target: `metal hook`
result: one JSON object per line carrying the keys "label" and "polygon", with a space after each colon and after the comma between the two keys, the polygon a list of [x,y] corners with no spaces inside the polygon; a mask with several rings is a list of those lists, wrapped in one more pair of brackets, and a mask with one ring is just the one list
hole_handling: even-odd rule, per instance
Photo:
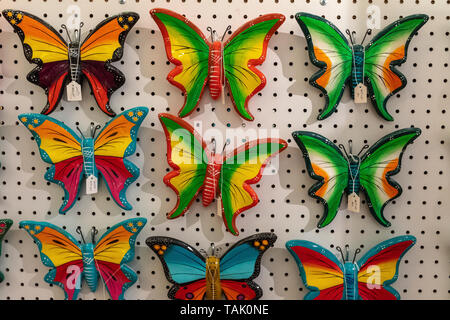
{"label": "metal hook", "polygon": [[215,256],[215,244],[213,243],[212,242],[210,247],[211,251],[211,255],[214,256]]}
{"label": "metal hook", "polygon": [[80,235],[82,240],[84,244],[86,244],[82,231],[80,226],[78,226],[76,230],[76,232]]}
{"label": "metal hook", "polygon": [[223,42],[224,39],[226,35],[231,29],[232,28],[231,25],[228,25],[222,37],[221,41]]}
{"label": "metal hook", "polygon": [[349,259],[349,245],[347,245],[349,244],[345,245],[346,256],[344,257],[346,257],[345,261],[348,261]]}
{"label": "metal hook", "polygon": [[351,139],[348,141],[349,149],[349,154],[351,155],[353,154],[352,150],[353,152],[353,142]]}
{"label": "metal hook", "polygon": [[216,146],[217,146],[215,138],[212,138],[211,141],[211,145],[212,143],[214,145],[213,150],[214,155],[216,152]]}

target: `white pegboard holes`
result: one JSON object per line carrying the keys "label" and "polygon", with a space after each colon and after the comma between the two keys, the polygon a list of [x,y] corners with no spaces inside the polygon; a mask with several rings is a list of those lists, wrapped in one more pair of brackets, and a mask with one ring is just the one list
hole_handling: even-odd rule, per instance
{"label": "white pegboard holes", "polygon": [[[0,285],[0,299],[63,299],[61,288],[50,287],[43,279],[49,269],[41,264],[36,247],[26,233],[16,228],[19,220],[48,221],[72,231],[79,225],[84,228],[109,226],[133,216],[144,216],[150,220],[138,239],[137,257],[130,265],[139,275],[139,281],[127,291],[126,299],[166,299],[170,285],[165,279],[161,265],[142,241],[148,236],[166,236],[179,238],[199,249],[208,247],[211,242],[218,244],[235,243],[238,239],[225,232],[213,206],[205,208],[196,201],[184,218],[168,221],[166,215],[176,203],[176,195],[161,180],[169,170],[166,158],[165,138],[156,114],[164,112],[176,114],[185,99],[179,90],[166,81],[166,76],[174,67],[167,59],[160,31],[148,13],[151,8],[162,7],[184,14],[204,32],[208,26],[224,31],[229,24],[234,29],[259,15],[274,12],[284,14],[287,19],[270,41],[266,62],[257,68],[267,76],[267,86],[251,100],[250,108],[255,117],[255,122],[245,124],[245,129],[278,129],[281,137],[289,142],[289,148],[279,155],[280,170],[278,175],[265,176],[255,189],[260,197],[260,203],[239,218],[240,239],[256,233],[273,231],[279,237],[274,247],[263,257],[261,274],[257,280],[264,292],[263,299],[301,299],[307,292],[300,279],[297,266],[283,246],[290,239],[306,239],[325,246],[371,247],[396,235],[409,234],[417,236],[417,243],[401,263],[399,278],[394,285],[404,299],[449,299],[450,295],[448,284],[450,235],[444,228],[448,225],[450,152],[448,144],[450,115],[448,111],[450,86],[448,82],[449,75],[450,5],[445,1],[328,1],[324,7],[317,1],[302,0],[292,1],[251,0],[243,1],[127,1],[123,6],[117,1],[30,0],[25,3],[11,0],[2,0],[2,8],[25,9],[57,27],[66,22],[69,15],[66,10],[71,5],[79,5],[86,32],[104,18],[125,11],[138,12],[141,18],[127,37],[123,61],[114,64],[126,75],[126,83],[111,97],[111,106],[117,112],[138,106],[147,106],[151,111],[140,129],[137,153],[129,159],[141,169],[141,176],[126,192],[134,207],[132,212],[119,211],[102,183],[95,197],[82,196],[76,206],[63,217],[57,213],[63,194],[59,187],[46,182],[43,177],[47,166],[41,159],[28,131],[17,122],[17,114],[40,111],[46,99],[42,89],[29,83],[25,77],[33,67],[24,59],[22,46],[5,19],[0,17],[0,100],[4,109],[0,111],[0,216],[16,221],[4,241],[0,266],[6,280]],[[371,105],[354,105],[346,91],[336,114],[318,123],[316,119],[325,99],[319,91],[309,85],[308,80],[318,69],[310,63],[304,37],[293,15],[299,11],[322,15],[343,30],[365,31],[367,26],[367,9],[370,5],[379,7],[381,28],[403,16],[418,13],[428,14],[431,18],[411,43],[407,62],[399,68],[409,81],[407,87],[389,101],[389,109],[395,117],[394,123],[388,123],[379,118]],[[385,210],[392,223],[392,227],[386,230],[373,221],[366,205],[359,215],[341,211],[329,227],[319,230],[315,228],[323,210],[322,205],[309,197],[307,191],[314,181],[308,176],[300,150],[291,138],[291,131],[302,130],[314,131],[338,141],[353,139],[355,145],[373,142],[388,133],[413,125],[422,129],[422,136],[408,148],[402,170],[395,178],[405,192]],[[228,96],[225,105],[212,101],[206,93],[197,109],[186,121],[202,121],[203,128],[215,128],[222,132],[242,126],[242,121],[235,113]],[[84,100],[80,104],[63,101],[52,115],[73,128],[77,125],[86,130],[91,122],[103,124],[109,119],[97,109],[88,85],[83,87]],[[100,286],[95,294],[86,289],[79,294],[84,299],[105,299]]]}

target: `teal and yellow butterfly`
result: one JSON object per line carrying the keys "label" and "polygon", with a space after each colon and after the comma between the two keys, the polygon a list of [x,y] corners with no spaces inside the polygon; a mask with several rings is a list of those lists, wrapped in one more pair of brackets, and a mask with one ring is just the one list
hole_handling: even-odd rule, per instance
{"label": "teal and yellow butterfly", "polygon": [[234,32],[225,43],[218,39],[215,32],[210,27],[212,42],[191,22],[181,15],[166,9],[154,9],[149,12],[157,24],[162,33],[165,44],[168,59],[177,66],[168,74],[168,81],[183,91],[185,98],[184,105],[179,113],[179,117],[184,117],[193,112],[200,100],[207,84],[209,85],[211,97],[217,99],[224,94],[224,87],[227,82],[231,97],[236,110],[242,118],[250,121],[254,119],[248,108],[249,100],[257,93],[264,88],[266,81],[264,74],[254,67],[265,62],[269,40],[286,18],[280,14],[267,14],[250,21]]}
{"label": "teal and yellow butterfly", "polygon": [[321,69],[310,78],[310,84],[322,91],[326,99],[325,107],[317,119],[323,120],[335,112],[347,84],[350,86],[352,97],[354,97],[355,89],[360,84],[368,85],[369,95],[378,113],[386,120],[393,122],[393,118],[386,109],[386,105],[389,98],[404,88],[407,83],[406,77],[395,68],[406,61],[409,43],[418,30],[427,22],[428,16],[423,14],[413,15],[403,18],[389,25],[374,37],[365,48],[362,44],[354,44],[354,34],[347,30],[351,43],[350,45],[345,36],[329,21],[321,17],[305,13],[297,13],[296,19],[305,35],[311,62]]}
{"label": "teal and yellow butterfly", "polygon": [[[411,143],[421,134],[421,130],[417,128],[407,128],[392,133],[382,138],[371,147],[367,145],[356,155],[352,153],[351,140],[348,153],[342,144],[338,146],[326,138],[318,134],[305,131],[297,131],[292,134],[295,140],[302,151],[310,177],[318,181],[309,190],[309,195],[321,201],[325,207],[323,216],[318,225],[319,228],[323,228],[332,222],[338,212],[344,192],[350,195],[358,195],[360,190],[363,189],[371,212],[375,219],[382,225],[388,228],[391,224],[383,215],[384,208],[389,202],[401,195],[402,189],[391,177],[400,171],[402,156],[405,149]],[[369,149],[362,156],[361,155],[365,149]]]}
{"label": "teal and yellow butterfly", "polygon": [[[1,219],[0,222],[0,255],[1,253],[1,247],[3,239],[13,223],[13,221],[9,219]],[[4,276],[3,273],[0,272],[0,283],[4,280]]]}
{"label": "teal and yellow butterfly", "polygon": [[255,206],[259,201],[258,196],[251,186],[261,179],[264,168],[271,158],[286,148],[287,144],[284,140],[273,138],[249,141],[227,154],[215,153],[215,149],[210,151],[205,142],[190,124],[180,118],[167,114],[160,114],[159,118],[166,134],[167,146],[167,160],[173,171],[164,176],[164,182],[177,193],[177,203],[175,207],[168,215],[169,219],[177,218],[185,214],[196,197],[202,190],[202,203],[205,207],[210,205],[214,199],[221,202],[221,214],[226,227],[234,236],[239,234],[235,221],[239,214]]}

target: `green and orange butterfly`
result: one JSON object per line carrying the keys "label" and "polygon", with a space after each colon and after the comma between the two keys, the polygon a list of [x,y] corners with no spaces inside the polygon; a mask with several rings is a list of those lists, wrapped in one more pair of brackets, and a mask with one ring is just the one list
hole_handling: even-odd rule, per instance
{"label": "green and orange butterfly", "polygon": [[420,128],[409,128],[396,131],[383,137],[371,147],[367,145],[357,154],[353,154],[351,139],[349,143],[349,148],[348,152],[342,144],[338,146],[328,139],[316,133],[305,131],[299,131],[292,133],[293,137],[302,151],[310,177],[318,181],[309,190],[309,195],[324,203],[324,214],[318,225],[320,229],[331,223],[337,214],[345,192],[350,196],[356,196],[358,203],[355,212],[359,212],[359,193],[361,189],[364,191],[371,214],[382,226],[389,227],[390,223],[383,215],[384,208],[388,203],[401,195],[402,189],[400,185],[393,180],[392,176],[400,171],[402,157],[406,147],[414,141],[421,133]]}
{"label": "green and orange butterfly", "polygon": [[[212,42],[191,22],[181,15],[166,9],[154,9],[149,12],[160,29],[164,40],[168,59],[177,66],[168,74],[168,81],[184,92],[185,102],[178,115],[183,118],[193,112],[200,100],[207,84],[209,85],[211,97],[217,99],[224,94],[224,87],[227,82],[234,108],[246,120],[252,121],[254,118],[248,109],[249,100],[265,86],[266,82],[265,76],[255,66],[260,65],[265,61],[269,40],[286,18],[280,14],[267,14],[250,21],[233,33],[225,43],[218,39],[215,31],[210,28]],[[227,27],[225,36],[231,27]]]}
{"label": "green and orange butterfly", "polygon": [[[306,13],[297,13],[296,19],[305,35],[311,62],[321,69],[310,78],[310,84],[322,91],[326,100],[325,106],[318,119],[323,120],[335,112],[339,104],[347,83],[351,89],[352,99],[355,95],[355,88],[361,84],[368,87],[368,92],[372,102],[380,116],[389,121],[393,121],[393,118],[386,109],[388,99],[404,88],[407,83],[406,77],[395,68],[406,62],[408,46],[412,38],[417,32],[428,20],[428,16],[422,14],[412,15],[398,20],[388,26],[379,33],[364,47],[363,44],[365,36],[360,45],[355,43],[354,32],[346,31],[352,43],[350,45],[345,36],[329,21],[321,17]],[[366,36],[372,31],[368,29]]]}
{"label": "green and orange butterfly", "polygon": [[250,185],[256,183],[261,179],[263,170],[271,158],[286,148],[288,144],[284,140],[275,138],[263,139],[248,141],[236,149],[226,154],[216,152],[207,147],[206,143],[188,122],[169,114],[160,114],[159,118],[163,126],[167,141],[167,157],[169,165],[173,170],[164,177],[164,182],[177,193],[177,203],[175,207],[167,216],[170,220],[184,215],[201,190],[203,198],[202,202],[205,207],[210,205],[214,199],[221,202],[221,209],[218,213],[222,215],[226,228],[234,235],[239,234],[235,221],[239,214],[255,206],[259,201],[257,194]]}

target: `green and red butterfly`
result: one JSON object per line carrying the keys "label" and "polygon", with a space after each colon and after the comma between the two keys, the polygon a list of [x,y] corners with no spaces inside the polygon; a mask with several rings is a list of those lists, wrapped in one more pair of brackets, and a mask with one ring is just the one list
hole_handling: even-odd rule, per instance
{"label": "green and red butterfly", "polygon": [[321,69],[310,78],[310,84],[321,90],[325,97],[326,103],[318,119],[323,120],[335,112],[339,104],[347,83],[350,87],[353,98],[357,86],[361,84],[368,86],[369,94],[373,104],[380,116],[389,121],[393,121],[393,118],[386,108],[388,99],[404,88],[407,83],[405,76],[398,71],[396,67],[404,63],[407,58],[407,52],[411,39],[428,20],[428,16],[423,14],[413,15],[403,18],[389,25],[374,37],[365,48],[362,44],[356,44],[354,40],[354,34],[347,30],[351,44],[347,40],[340,30],[329,21],[321,17],[306,13],[297,13],[296,19],[305,35],[311,62]]}
{"label": "green and red butterfly", "polygon": [[183,118],[193,112],[200,100],[208,83],[212,99],[217,99],[224,94],[224,87],[227,82],[232,100],[236,110],[242,118],[250,121],[254,119],[248,108],[249,100],[265,86],[266,82],[265,76],[255,66],[262,64],[266,58],[268,43],[272,36],[285,20],[284,16],[280,14],[271,14],[263,15],[245,24],[233,33],[225,43],[217,39],[216,33],[210,27],[212,42],[210,42],[198,27],[181,15],[166,9],[154,9],[149,12],[160,29],[165,43],[168,59],[177,66],[168,74],[168,81],[184,92],[185,102],[178,115]]}
{"label": "green and red butterfly", "polygon": [[159,118],[162,124],[167,140],[167,157],[169,165],[173,170],[164,177],[164,182],[177,193],[177,203],[174,209],[168,214],[168,218],[173,219],[185,214],[199,193],[202,192],[204,206],[210,205],[214,199],[221,202],[221,213],[226,227],[234,236],[239,234],[235,223],[236,217],[241,213],[255,206],[259,200],[257,195],[250,185],[256,183],[261,179],[263,170],[271,158],[288,147],[286,141],[277,138],[261,139],[249,141],[227,154],[219,154],[207,147],[206,143],[188,122],[169,114],[160,114]]}

